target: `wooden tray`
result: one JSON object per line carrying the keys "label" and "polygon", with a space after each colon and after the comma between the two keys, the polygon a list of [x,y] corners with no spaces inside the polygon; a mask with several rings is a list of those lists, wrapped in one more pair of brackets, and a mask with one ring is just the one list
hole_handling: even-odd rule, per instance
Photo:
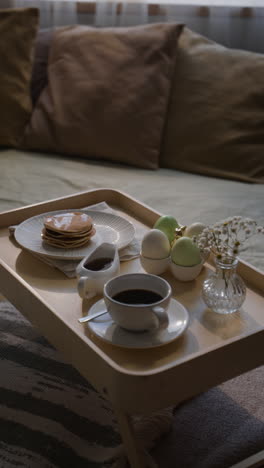
{"label": "wooden tray", "polygon": [[[182,283],[176,280],[167,272],[164,276],[172,285],[174,297],[185,305],[190,315],[190,324],[183,336],[169,344],[158,348],[145,350],[131,350],[112,346],[91,335],[87,327],[76,320],[83,315],[98,297],[90,301],[82,301],[76,291],[76,279],[67,279],[64,274],[40,261],[28,252],[21,249],[9,236],[8,226],[17,224],[30,217],[50,210],[81,208],[98,202],[105,201],[125,217],[132,221],[142,235],[161,214],[118,190],[98,189],[14,210],[0,214],[0,291],[11,302],[47,337],[84,376],[118,408],[128,413],[146,413],[182,401],[241,373],[263,364],[264,360],[262,349],[264,334],[264,306],[263,293],[264,277],[262,273],[244,262],[240,262],[239,271],[247,285],[247,296],[242,310],[238,313],[228,316],[221,316],[207,310],[200,296],[201,284],[212,266],[207,264],[197,279],[188,283]],[[122,263],[121,273],[143,271],[138,259]]]}

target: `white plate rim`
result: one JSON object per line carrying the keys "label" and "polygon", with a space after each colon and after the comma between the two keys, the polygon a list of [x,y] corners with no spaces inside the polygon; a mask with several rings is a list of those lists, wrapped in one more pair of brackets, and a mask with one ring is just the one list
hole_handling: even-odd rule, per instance
{"label": "white plate rim", "polygon": [[[42,252],[35,248],[31,248],[21,240],[21,231],[23,232],[28,223],[33,222],[38,219],[57,214],[73,211],[83,212],[88,214],[92,217],[95,216],[102,215],[107,218],[114,220],[119,220],[123,223],[126,223],[127,228],[129,228],[127,238],[117,246],[119,251],[124,248],[134,239],[135,235],[135,230],[134,226],[131,221],[127,220],[125,217],[118,215],[114,213],[110,213],[102,210],[97,210],[78,208],[68,208],[70,209],[57,210],[41,213],[26,219],[15,228],[14,235],[15,239],[20,246],[25,249],[31,252],[40,256],[56,259],[67,260],[82,260],[89,253],[91,253],[89,246],[78,249],[56,249],[54,246],[54,252]],[[77,255],[77,250],[84,250],[83,253],[78,253]],[[117,233],[122,231],[117,231],[114,229]],[[88,253],[84,253],[86,249]]]}

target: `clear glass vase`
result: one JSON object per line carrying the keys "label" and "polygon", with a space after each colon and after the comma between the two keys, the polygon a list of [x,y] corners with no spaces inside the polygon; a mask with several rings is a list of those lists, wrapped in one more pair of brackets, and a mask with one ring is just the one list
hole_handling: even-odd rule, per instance
{"label": "clear glass vase", "polygon": [[243,280],[236,272],[238,261],[236,257],[228,257],[220,259],[215,258],[216,267],[216,271],[207,279],[203,282],[202,293],[203,299],[206,305],[212,310],[220,314],[229,314],[238,311],[244,302],[246,295],[246,287]]}

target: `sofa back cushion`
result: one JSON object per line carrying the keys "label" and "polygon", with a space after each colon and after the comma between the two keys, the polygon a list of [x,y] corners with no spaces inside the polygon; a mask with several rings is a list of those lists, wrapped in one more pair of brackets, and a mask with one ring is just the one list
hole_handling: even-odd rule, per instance
{"label": "sofa back cushion", "polygon": [[157,168],[162,134],[167,108],[178,38],[183,26],[174,24],[154,24],[145,26],[122,28],[108,28],[98,29],[86,26],[71,26],[56,31],[51,44],[48,67],[48,83],[38,100],[25,135],[24,147],[28,148],[120,162],[146,168]]}
{"label": "sofa back cushion", "polygon": [[264,182],[264,56],[254,53],[229,49],[210,41],[195,33],[185,28],[179,40],[177,60],[174,76],[167,123],[163,143],[160,162],[160,166],[209,175],[253,182]]}
{"label": "sofa back cushion", "polygon": [[17,146],[23,135],[25,127],[30,117],[32,106],[30,92],[30,85],[32,69],[32,62],[35,38],[37,33],[39,16],[38,9],[33,8],[9,9],[0,10],[0,146]]}

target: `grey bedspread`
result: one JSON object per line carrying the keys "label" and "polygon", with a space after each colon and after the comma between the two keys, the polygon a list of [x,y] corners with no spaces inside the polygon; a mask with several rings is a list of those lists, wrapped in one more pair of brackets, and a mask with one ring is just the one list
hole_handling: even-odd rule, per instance
{"label": "grey bedspread", "polygon": [[[34,153],[28,153],[12,150],[5,150],[0,152],[0,211],[7,210],[88,189],[106,187],[122,190],[163,213],[170,214],[176,217],[179,222],[187,225],[196,221],[207,223],[213,223],[226,217],[234,215],[240,215],[255,218],[260,224],[264,225],[264,186],[201,176],[193,174],[164,169],[154,171],[116,165],[103,162],[99,163],[78,159]],[[241,254],[242,258],[264,271],[264,239],[262,235],[251,239],[247,250]]]}

